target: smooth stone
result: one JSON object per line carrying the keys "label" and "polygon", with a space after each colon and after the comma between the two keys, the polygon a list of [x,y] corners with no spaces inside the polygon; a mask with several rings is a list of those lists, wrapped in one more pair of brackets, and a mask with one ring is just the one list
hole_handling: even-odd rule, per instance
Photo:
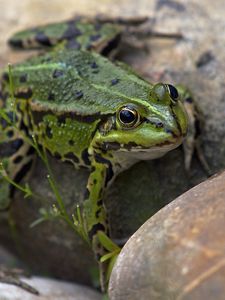
{"label": "smooth stone", "polygon": [[20,288],[13,285],[5,284],[0,282],[0,299],[3,300],[37,300],[98,300],[102,300],[102,295],[99,293],[85,286],[70,283],[63,281],[55,280],[47,278],[33,277],[29,279],[23,277],[22,280],[33,287],[39,291],[39,295],[35,295]]}
{"label": "smooth stone", "polygon": [[225,194],[225,172],[220,174],[209,179],[188,191],[162,209],[151,218],[132,236],[124,247],[113,270],[109,287],[110,300],[140,300],[144,299],[159,300],[200,300],[204,299],[211,300],[225,300]]}

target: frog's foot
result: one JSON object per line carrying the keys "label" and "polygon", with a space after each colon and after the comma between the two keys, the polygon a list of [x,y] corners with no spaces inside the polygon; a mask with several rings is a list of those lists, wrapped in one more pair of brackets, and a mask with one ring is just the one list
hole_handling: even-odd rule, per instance
{"label": "frog's foot", "polygon": [[100,23],[113,23],[123,25],[133,26],[137,26],[143,24],[149,20],[149,17],[145,16],[139,16],[121,17],[112,17],[101,14],[100,14],[95,17],[95,20]]}
{"label": "frog's foot", "polygon": [[[179,32],[164,32],[156,31],[152,29],[154,20],[146,16],[124,17],[111,17],[103,15],[97,15],[94,20],[99,23],[112,23],[120,25],[124,27],[123,38],[127,36],[134,37],[136,38],[136,40],[144,39],[147,37],[151,37],[175,39],[179,39],[183,38],[183,35]],[[93,18],[92,21],[93,23]]]}
{"label": "frog's foot", "polygon": [[170,39],[176,39],[178,40],[183,38],[183,36],[181,32],[169,32],[157,31],[151,28],[152,27],[151,24],[147,24],[149,25],[144,24],[144,26],[132,27],[127,27],[125,34],[133,36],[135,36],[139,39],[145,39],[149,37],[161,38]]}
{"label": "frog's foot", "polygon": [[9,269],[3,266],[0,266],[0,282],[17,286],[33,294],[38,295],[39,295],[39,293],[36,289],[24,282],[20,279],[20,276],[26,276],[27,278],[27,274],[22,270],[18,269]]}
{"label": "frog's foot", "polygon": [[[123,37],[122,44],[121,48],[125,48],[129,47],[135,50],[140,50],[146,53],[149,53],[149,47],[148,43],[144,40],[140,39],[138,36],[130,34],[125,34]],[[119,52],[120,48],[118,51]]]}
{"label": "frog's foot", "polygon": [[184,159],[185,168],[188,173],[190,170],[191,163],[195,150],[196,152],[197,156],[202,166],[202,167],[209,177],[212,173],[202,150],[202,148],[200,138],[202,123],[203,123],[203,119],[201,113],[200,113],[198,108],[192,98],[190,94],[187,90],[182,90],[181,92],[183,95],[183,103],[185,107],[188,116],[189,122],[189,127],[187,135],[183,143]]}

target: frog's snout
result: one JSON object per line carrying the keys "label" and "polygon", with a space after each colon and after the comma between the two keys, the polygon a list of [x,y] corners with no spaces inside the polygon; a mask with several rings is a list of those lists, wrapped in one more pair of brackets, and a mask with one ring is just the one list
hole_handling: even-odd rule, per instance
{"label": "frog's snout", "polygon": [[187,114],[183,106],[178,104],[172,111],[170,115],[165,121],[164,128],[165,132],[173,136],[173,138],[178,139],[183,138],[186,136],[188,128],[188,119]]}

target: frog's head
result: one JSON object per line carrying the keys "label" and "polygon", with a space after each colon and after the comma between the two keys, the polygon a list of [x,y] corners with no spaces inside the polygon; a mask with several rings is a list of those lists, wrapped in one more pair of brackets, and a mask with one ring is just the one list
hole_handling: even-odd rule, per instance
{"label": "frog's head", "polygon": [[148,99],[137,99],[128,101],[117,108],[116,113],[109,119],[103,125],[96,137],[97,146],[107,151],[114,151],[116,153],[126,152],[126,156],[130,156],[137,160],[148,159],[153,159],[161,156],[180,145],[187,132],[188,123],[186,113],[177,90],[173,85],[158,83],[152,87],[148,96]]}

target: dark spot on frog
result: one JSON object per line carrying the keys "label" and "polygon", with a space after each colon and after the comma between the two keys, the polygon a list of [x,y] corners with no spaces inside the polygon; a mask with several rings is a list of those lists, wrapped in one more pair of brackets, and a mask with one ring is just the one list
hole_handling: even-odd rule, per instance
{"label": "dark spot on frog", "polygon": [[184,12],[186,9],[185,5],[182,4],[176,1],[172,0],[158,0],[156,6],[156,10],[160,10],[161,8],[166,6],[179,12]]}
{"label": "dark spot on frog", "polygon": [[6,72],[5,71],[2,75],[2,79],[7,82],[9,82],[9,74]]}
{"label": "dark spot on frog", "polygon": [[107,151],[110,150],[115,150],[115,151],[120,149],[121,147],[119,143],[117,142],[106,142],[102,143],[102,146],[101,146],[103,150]]}
{"label": "dark spot on frog", "polygon": [[23,48],[23,43],[21,39],[10,39],[8,42],[10,46],[17,48]]}
{"label": "dark spot on frog", "polygon": [[23,156],[19,155],[17,156],[13,159],[13,163],[17,164],[21,162],[23,158]]}
{"label": "dark spot on frog", "polygon": [[27,80],[27,74],[22,74],[19,79],[20,81],[20,83],[25,83]]}
{"label": "dark spot on frog", "polygon": [[81,122],[90,123],[94,122],[94,121],[99,119],[101,114],[100,113],[96,113],[92,115],[88,115],[84,116],[78,115],[76,113],[72,112],[67,114],[69,115],[68,116],[69,118],[77,120]]}
{"label": "dark spot on frog", "polygon": [[32,88],[27,88],[29,89],[22,91],[24,90],[18,91],[19,92],[15,93],[15,97],[21,99],[29,99],[31,98],[33,93],[31,89]]}
{"label": "dark spot on frog", "polygon": [[106,175],[105,183],[105,187],[106,187],[109,181],[113,178],[114,174],[112,165],[110,161],[100,155],[96,153],[95,154],[95,158],[96,162],[101,163],[107,166]]}
{"label": "dark spot on frog", "polygon": [[0,144],[0,155],[1,157],[10,156],[17,152],[19,149],[23,144],[23,143],[22,139],[16,139],[16,140],[8,142],[7,142]]}
{"label": "dark spot on frog", "polygon": [[24,143],[22,139],[17,139],[12,142],[12,146],[16,151],[19,150]]}
{"label": "dark spot on frog", "polygon": [[35,37],[35,39],[37,42],[38,43],[44,46],[52,46],[52,44],[49,38],[42,32],[38,32]]}
{"label": "dark spot on frog", "polygon": [[209,63],[213,60],[214,60],[214,57],[212,53],[210,52],[212,51],[207,51],[203,53],[199,58],[196,63],[196,67],[199,68],[200,68],[208,64]]}
{"label": "dark spot on frog", "polygon": [[75,37],[82,35],[82,33],[79,29],[75,27],[76,23],[72,20],[73,21],[68,21],[67,23],[68,27],[66,31],[63,34],[61,38],[61,40],[65,40],[63,39],[69,40]]}
{"label": "dark spot on frog", "polygon": [[105,183],[105,188],[108,184],[108,181],[109,183],[112,178],[113,178],[114,174],[113,169],[111,163],[110,163],[109,167],[107,169]]}
{"label": "dark spot on frog", "polygon": [[99,207],[103,205],[103,200],[101,199],[97,201],[97,206],[99,206]]}
{"label": "dark spot on frog", "polygon": [[[89,159],[89,156],[88,149],[84,149],[81,154],[82,159],[85,164],[86,165],[90,165],[91,163]],[[93,169],[92,172],[94,171]]]}
{"label": "dark spot on frog", "polygon": [[96,162],[107,165],[111,164],[111,162],[110,161],[103,157],[99,154],[95,152],[94,155]]}
{"label": "dark spot on frog", "polygon": [[27,127],[24,123],[22,120],[19,127],[22,132],[23,130],[28,137],[29,135],[28,128]]}
{"label": "dark spot on frog", "polygon": [[94,25],[94,29],[97,31],[101,30],[102,26],[102,24],[101,23],[97,23]]}
{"label": "dark spot on frog", "polygon": [[7,130],[7,136],[8,138],[12,138],[14,134],[14,131],[13,130],[9,130],[8,132]]}
{"label": "dark spot on frog", "polygon": [[101,38],[101,34],[94,34],[96,35],[91,35],[90,37],[90,41],[94,41],[92,42],[99,40]]}
{"label": "dark spot on frog", "polygon": [[74,146],[74,142],[75,144],[74,140],[69,140],[68,143],[70,146]]}
{"label": "dark spot on frog", "polygon": [[53,137],[51,128],[48,126],[47,126],[45,131],[46,135],[49,139],[53,139],[51,138]]}
{"label": "dark spot on frog", "polygon": [[54,101],[55,100],[55,96],[54,93],[50,92],[52,93],[49,93],[48,98],[49,101]]}
{"label": "dark spot on frog", "polygon": [[93,173],[96,169],[94,165],[93,167],[92,165],[91,170],[90,172]]}
{"label": "dark spot on frog", "polygon": [[81,47],[80,43],[75,40],[76,39],[70,39],[72,40],[68,40],[68,42],[66,44],[66,48],[69,49],[78,49],[78,51]]}
{"label": "dark spot on frog", "polygon": [[78,163],[79,163],[79,159],[77,158],[73,152],[70,152],[66,154],[65,157],[66,158],[73,161],[73,162]]}
{"label": "dark spot on frog", "polygon": [[98,68],[98,66],[96,62],[92,62],[90,65],[92,69],[94,69]]}
{"label": "dark spot on frog", "polygon": [[63,70],[58,69],[54,70],[54,71],[52,75],[53,78],[57,78],[63,76],[64,74]]}
{"label": "dark spot on frog", "polygon": [[83,97],[83,93],[80,89],[80,91],[75,91],[75,99],[81,99]]}
{"label": "dark spot on frog", "polygon": [[97,234],[98,231],[102,231],[105,232],[105,226],[103,224],[99,223],[96,224],[92,226],[92,228],[88,233],[89,239],[92,240],[93,236]]}
{"label": "dark spot on frog", "polygon": [[120,79],[114,78],[116,79],[112,79],[111,82],[112,87],[113,86],[119,83]]}
{"label": "dark spot on frog", "polygon": [[61,124],[65,124],[66,122],[66,116],[62,116],[64,115],[60,116],[57,118],[57,122],[60,127]]}
{"label": "dark spot on frog", "polygon": [[102,209],[101,208],[97,210],[95,214],[96,219],[100,218],[99,217],[100,212],[101,214]]}
{"label": "dark spot on frog", "polygon": [[10,111],[11,112],[7,112],[7,115],[11,122],[15,122],[13,121],[17,122],[18,121],[18,117],[17,116],[14,112]]}
{"label": "dark spot on frog", "polygon": [[129,151],[133,150],[131,149],[134,148],[135,148],[139,145],[134,142],[130,142],[126,144],[125,143],[124,148],[127,149]]}
{"label": "dark spot on frog", "polygon": [[29,156],[34,154],[36,150],[34,149],[36,148],[30,147],[27,152],[26,155]]}
{"label": "dark spot on frog", "polygon": [[6,128],[8,124],[6,120],[2,118],[0,118],[0,124],[3,130],[4,129]]}
{"label": "dark spot on frog", "polygon": [[93,182],[93,184],[96,184],[97,183],[97,179],[94,179]]}

